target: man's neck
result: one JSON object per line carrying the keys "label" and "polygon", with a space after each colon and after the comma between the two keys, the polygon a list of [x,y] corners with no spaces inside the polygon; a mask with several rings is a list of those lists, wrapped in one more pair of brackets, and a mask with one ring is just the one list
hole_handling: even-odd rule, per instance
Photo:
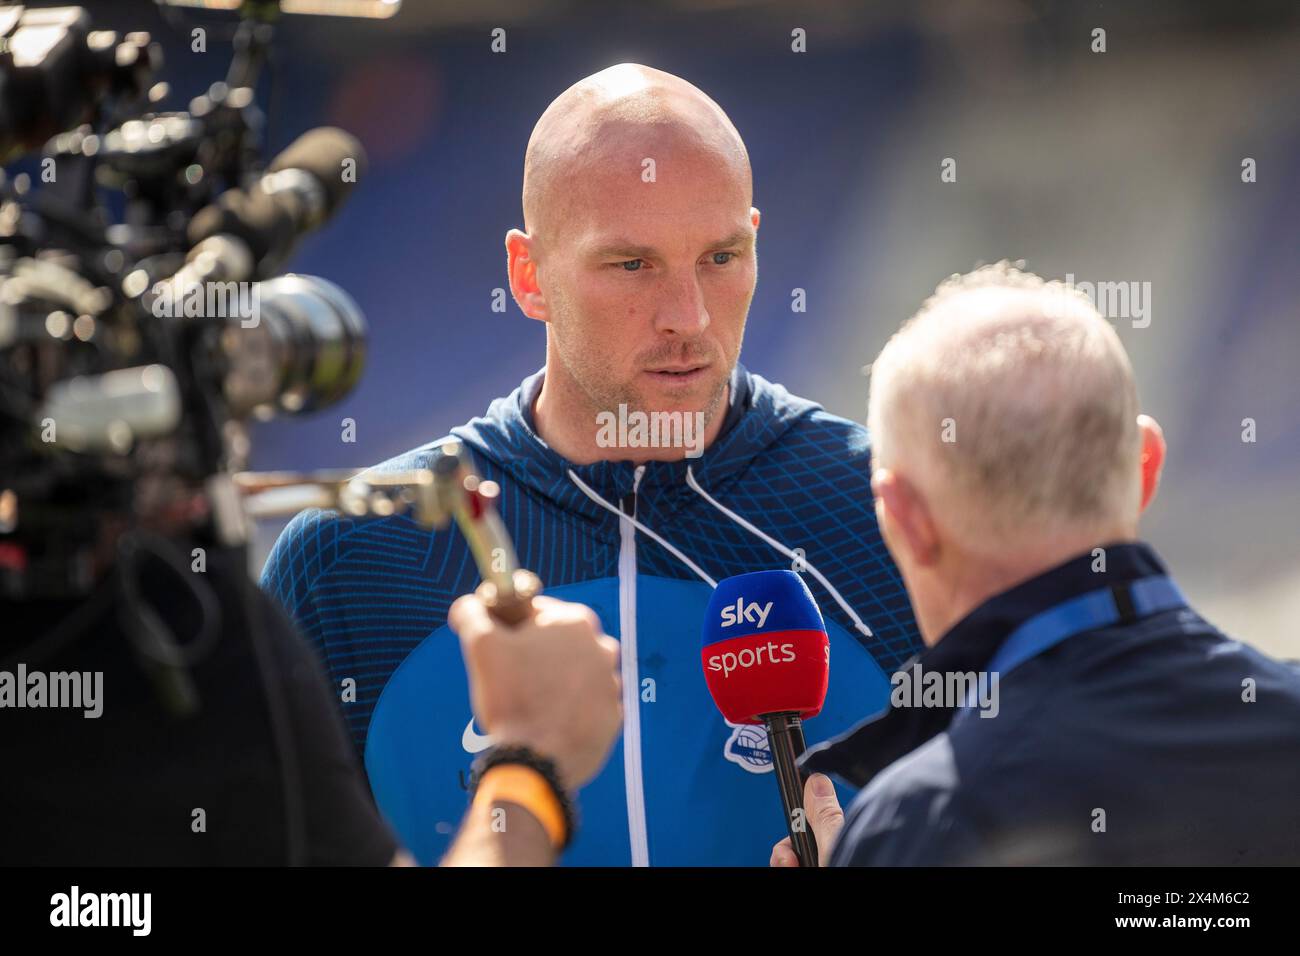
{"label": "man's neck", "polygon": [[[686,447],[606,447],[598,443],[599,425],[598,415],[605,410],[617,415],[617,410],[593,409],[583,394],[552,384],[559,379],[552,376],[548,368],[533,407],[533,418],[536,430],[545,443],[567,460],[580,466],[600,461],[630,461],[638,465],[650,461],[674,461],[683,459],[691,449]],[[696,437],[695,447],[706,450],[717,439],[725,422],[730,401],[730,383],[728,383],[712,419],[706,422],[702,442]]]}
{"label": "man's neck", "polygon": [[951,559],[949,567],[935,574],[925,599],[915,602],[918,622],[926,645],[934,645],[972,611],[989,600],[1080,555],[1106,545],[1136,540],[1136,528],[1110,533],[1092,533],[1073,536],[1065,535],[1028,547],[1009,548],[1006,554],[964,554]]}

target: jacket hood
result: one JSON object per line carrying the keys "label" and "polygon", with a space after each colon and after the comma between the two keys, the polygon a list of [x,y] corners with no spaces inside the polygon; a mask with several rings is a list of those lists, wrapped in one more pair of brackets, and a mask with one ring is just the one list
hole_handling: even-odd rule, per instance
{"label": "jacket hood", "polygon": [[[544,370],[538,370],[510,394],[492,402],[486,414],[452,430],[452,435],[467,444],[475,457],[487,458],[514,480],[566,510],[603,520],[605,512],[571,479],[570,471],[602,498],[612,502],[622,501],[633,489],[635,466],[631,461],[601,461],[584,465],[573,464],[553,449],[537,433],[532,408],[543,384]],[[753,459],[777,442],[801,419],[821,409],[819,404],[791,395],[783,386],[769,382],[738,364],[732,372],[728,411],[718,438],[697,458],[647,462],[637,493],[651,495],[670,508],[696,498],[685,483],[688,465],[702,488],[717,488],[744,471]]]}

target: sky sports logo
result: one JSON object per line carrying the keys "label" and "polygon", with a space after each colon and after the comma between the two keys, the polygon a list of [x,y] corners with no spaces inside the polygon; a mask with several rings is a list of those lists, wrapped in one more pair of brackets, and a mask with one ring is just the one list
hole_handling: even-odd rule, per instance
{"label": "sky sports logo", "polygon": [[791,663],[797,659],[794,644],[790,643],[776,644],[773,640],[756,648],[745,647],[738,652],[729,651],[709,657],[707,663],[708,669],[715,672],[721,671],[725,679],[735,670],[764,665],[764,655],[766,651],[768,664]]}
{"label": "sky sports logo", "polygon": [[765,605],[760,605],[756,602],[752,602],[747,605],[744,598],[740,596],[734,606],[729,605],[721,609],[721,627],[725,628],[733,626],[739,623],[753,623],[759,628],[763,627],[772,608],[774,602],[769,602]]}

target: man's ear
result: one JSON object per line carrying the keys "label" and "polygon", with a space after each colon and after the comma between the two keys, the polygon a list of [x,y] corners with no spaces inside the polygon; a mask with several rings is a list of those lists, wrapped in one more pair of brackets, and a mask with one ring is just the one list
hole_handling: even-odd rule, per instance
{"label": "man's ear", "polygon": [[1141,413],[1137,419],[1141,440],[1141,449],[1140,464],[1142,489],[1140,511],[1145,511],[1156,495],[1167,450],[1166,444],[1161,427],[1154,418]]}
{"label": "man's ear", "polygon": [[755,207],[751,207],[751,222],[756,232],[759,229],[761,217],[760,211]]}
{"label": "man's ear", "polygon": [[535,240],[519,229],[510,229],[506,235],[507,263],[508,278],[513,297],[521,310],[528,317],[542,321],[548,321],[545,299],[538,283],[537,265],[533,255]]}
{"label": "man's ear", "polygon": [[940,556],[937,529],[926,503],[915,487],[904,477],[890,469],[880,468],[873,472],[871,484],[874,496],[878,523],[887,546],[901,567],[904,563],[925,567],[935,564]]}

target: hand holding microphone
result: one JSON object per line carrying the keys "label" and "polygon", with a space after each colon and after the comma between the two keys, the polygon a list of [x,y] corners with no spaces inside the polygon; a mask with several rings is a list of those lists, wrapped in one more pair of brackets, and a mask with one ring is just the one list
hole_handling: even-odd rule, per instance
{"label": "hand holding microphone", "polygon": [[[803,789],[803,804],[808,825],[812,831],[818,852],[820,865],[826,866],[833,846],[844,823],[844,815],[830,778],[823,774],[816,773],[809,776]],[[801,865],[790,839],[787,835],[772,848],[770,867],[797,867]]]}
{"label": "hand holding microphone", "polygon": [[744,573],[719,582],[706,611],[702,645],[702,662],[709,691],[726,720],[736,724],[765,723],[789,837],[800,866],[818,866],[818,846],[813,837],[805,808],[804,787],[796,765],[797,756],[805,749],[801,721],[819,714],[829,685],[829,640],[819,610],[803,579],[791,570]]}

